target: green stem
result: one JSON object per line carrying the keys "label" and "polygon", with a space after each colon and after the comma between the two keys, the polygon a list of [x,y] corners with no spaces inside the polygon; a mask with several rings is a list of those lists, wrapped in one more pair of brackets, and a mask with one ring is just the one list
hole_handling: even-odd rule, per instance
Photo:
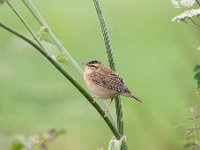
{"label": "green stem", "polygon": [[48,25],[41,15],[37,9],[31,1],[32,0],[22,0],[22,1],[28,9],[29,9],[33,16],[34,16],[41,26],[43,26],[47,28],[47,33],[48,31],[49,36],[56,46],[64,55],[69,61],[72,65],[79,73],[80,74],[82,75],[83,72],[79,65],[77,63],[71,56],[68,52],[56,37],[53,33]]}
{"label": "green stem", "polygon": [[[116,70],[115,67],[114,61],[112,53],[112,48],[109,38],[107,26],[105,20],[105,19],[101,10],[101,8],[98,0],[93,0],[95,5],[96,10],[98,15],[99,20],[102,31],[103,36],[105,45],[106,47],[108,58],[110,66],[111,69],[115,71]],[[118,128],[121,134],[122,133],[123,135],[123,128],[121,128],[123,124],[123,123],[124,122],[120,121],[119,120],[121,120],[121,117],[120,119],[118,118],[118,122],[119,121],[118,124]],[[120,110],[117,106],[116,109],[118,111]],[[119,118],[119,114],[117,114],[117,118],[118,116]]]}
{"label": "green stem", "polygon": [[[109,37],[108,30],[105,19],[98,0],[93,0],[96,10],[99,20],[102,32],[105,45],[110,67],[112,70],[116,71],[114,60],[112,52],[112,46]],[[119,96],[118,95],[115,99],[116,112],[117,120],[117,124],[118,130],[122,136],[123,135],[124,135],[123,118],[122,107],[121,100]],[[126,144],[122,144],[122,149],[127,150],[128,148]]]}
{"label": "green stem", "polygon": [[200,27],[200,25],[196,23],[193,19],[194,18],[189,18],[193,24],[199,27]]}
{"label": "green stem", "polygon": [[[200,25],[196,24],[192,19],[188,19],[188,21],[186,19],[184,20],[182,22],[186,23],[188,25],[192,27],[195,27],[195,28],[197,27],[200,28]],[[191,21],[190,23],[189,20]],[[193,22],[191,23],[191,22]]]}
{"label": "green stem", "polygon": [[7,26],[0,22],[0,26],[6,30],[22,39],[27,42],[40,52],[43,56],[47,58],[52,64],[53,65],[60,71],[60,73],[64,75],[83,95],[93,106],[99,113],[102,117],[114,135],[116,139],[120,139],[122,136],[118,131],[116,126],[115,125],[110,119],[108,116],[105,116],[105,113],[103,109],[99,106],[97,102],[94,102],[93,98],[77,83],[65,70],[61,65],[44,51],[43,50],[43,49],[30,39],[24,35]]}
{"label": "green stem", "polygon": [[105,19],[98,0],[93,0],[95,5],[96,10],[98,15],[99,20],[102,31],[103,36],[105,45],[106,47],[107,52],[109,61],[110,68],[115,71],[115,68],[114,59],[112,55],[112,47],[111,43],[109,39],[108,29],[106,24]]}
{"label": "green stem", "polygon": [[200,2],[197,0],[196,1],[199,6],[200,6]]}
{"label": "green stem", "polygon": [[25,27],[27,29],[34,39],[38,44],[40,47],[44,49],[44,48],[40,42],[35,35],[33,31],[23,18],[21,16],[19,13],[20,12],[16,12],[18,11],[13,7],[9,1],[7,1],[8,6],[9,6],[16,15],[18,17]]}

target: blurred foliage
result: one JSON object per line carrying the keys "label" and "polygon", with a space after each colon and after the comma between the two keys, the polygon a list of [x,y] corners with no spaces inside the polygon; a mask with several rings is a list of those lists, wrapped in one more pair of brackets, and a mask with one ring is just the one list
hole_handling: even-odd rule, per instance
{"label": "blurred foliage", "polygon": [[186,149],[199,150],[200,148],[200,121],[199,123],[200,115],[199,110],[195,107],[190,107],[190,114],[188,118],[188,119],[190,122],[190,126],[187,126],[185,129],[185,136],[187,140],[187,142],[184,147]]}
{"label": "blurred foliage", "polygon": [[9,0],[0,0],[0,6],[4,3],[8,1]]}
{"label": "blurred foliage", "polygon": [[41,133],[37,135],[31,136],[18,136],[12,140],[10,147],[10,150],[48,150],[48,142],[50,142],[54,140],[59,136],[65,134],[66,132],[65,130],[61,130],[51,129],[51,130],[45,133]]}

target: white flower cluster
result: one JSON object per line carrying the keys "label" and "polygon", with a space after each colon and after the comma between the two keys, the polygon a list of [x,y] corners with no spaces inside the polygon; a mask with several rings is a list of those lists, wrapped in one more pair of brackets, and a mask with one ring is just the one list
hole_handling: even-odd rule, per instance
{"label": "white flower cluster", "polygon": [[172,3],[175,8],[180,8],[179,1],[177,0],[171,0]]}
{"label": "white flower cluster", "polygon": [[174,17],[172,20],[172,22],[176,21],[179,22],[187,18],[192,18],[192,17],[200,15],[200,8],[198,9],[193,9],[186,11],[179,15]]}
{"label": "white flower cluster", "polygon": [[182,5],[189,8],[190,7],[191,7],[195,4],[195,0],[182,0],[180,1],[181,5]]}
{"label": "white flower cluster", "polygon": [[180,8],[180,4],[183,6],[188,8],[193,6],[195,4],[195,0],[171,0],[171,1],[175,8]]}

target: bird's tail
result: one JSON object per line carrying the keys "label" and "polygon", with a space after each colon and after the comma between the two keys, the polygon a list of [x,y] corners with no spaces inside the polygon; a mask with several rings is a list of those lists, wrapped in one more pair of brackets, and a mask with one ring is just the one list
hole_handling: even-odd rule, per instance
{"label": "bird's tail", "polygon": [[131,94],[130,97],[136,100],[141,103],[144,101],[139,98]]}

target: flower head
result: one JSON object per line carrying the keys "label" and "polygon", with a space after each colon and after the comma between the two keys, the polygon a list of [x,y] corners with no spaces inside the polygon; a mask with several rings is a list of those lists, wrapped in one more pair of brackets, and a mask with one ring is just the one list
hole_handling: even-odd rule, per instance
{"label": "flower head", "polygon": [[188,8],[193,6],[195,4],[195,0],[182,0],[180,1],[181,5],[182,5]]}
{"label": "flower head", "polygon": [[171,1],[175,8],[180,8],[180,4],[183,6],[188,8],[193,6],[195,4],[195,0],[171,0]]}
{"label": "flower head", "polygon": [[180,8],[179,1],[180,0],[171,0],[172,3],[175,8]]}
{"label": "flower head", "polygon": [[172,22],[176,21],[179,22],[184,20],[188,18],[192,18],[192,17],[200,15],[200,8],[198,9],[193,9],[186,11],[179,15],[174,17],[172,20]]}

